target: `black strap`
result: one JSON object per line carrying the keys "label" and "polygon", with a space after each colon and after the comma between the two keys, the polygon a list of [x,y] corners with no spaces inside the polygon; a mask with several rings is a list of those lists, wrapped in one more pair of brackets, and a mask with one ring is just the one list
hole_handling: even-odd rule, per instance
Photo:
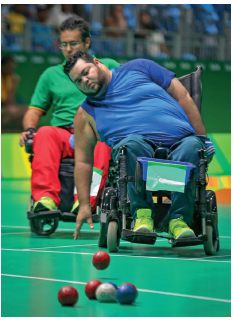
{"label": "black strap", "polygon": [[75,129],[73,127],[66,125],[68,126],[60,126],[58,127],[66,130],[70,132],[71,133],[73,133],[73,129]]}

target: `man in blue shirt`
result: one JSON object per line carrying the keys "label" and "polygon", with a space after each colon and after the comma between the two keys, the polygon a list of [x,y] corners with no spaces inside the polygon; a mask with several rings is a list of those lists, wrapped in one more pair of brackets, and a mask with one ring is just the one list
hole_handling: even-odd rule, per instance
{"label": "man in blue shirt", "polygon": [[[80,202],[80,206],[74,238],[77,239],[82,225],[85,219],[93,229],[89,204],[89,193],[92,173],[93,151],[97,140],[104,142],[111,147],[114,161],[118,158],[120,146],[127,145],[127,172],[130,177],[135,173],[136,157],[152,157],[160,142],[169,149],[169,159],[177,161],[190,162],[198,167],[199,161],[198,151],[206,147],[207,134],[197,107],[186,90],[172,72],[149,60],[137,59],[126,63],[119,68],[110,70],[97,60],[85,53],[77,52],[67,62],[64,70],[73,82],[87,97],[79,109],[74,119],[75,145],[75,178]],[[177,239],[183,237],[192,237],[196,235],[188,226],[192,219],[194,208],[195,199],[192,195],[191,186],[187,186],[185,193],[172,192],[172,203],[168,213],[169,221],[169,234]],[[153,232],[153,220],[155,216],[151,194],[147,191],[147,199],[142,198],[135,188],[134,183],[128,183],[128,193],[130,200],[130,208],[135,220],[134,231]]]}

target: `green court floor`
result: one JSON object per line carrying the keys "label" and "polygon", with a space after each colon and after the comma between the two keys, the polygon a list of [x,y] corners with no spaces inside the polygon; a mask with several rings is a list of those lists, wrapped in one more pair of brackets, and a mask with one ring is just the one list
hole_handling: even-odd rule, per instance
{"label": "green court floor", "polygon": [[[231,312],[231,258],[231,240],[230,205],[218,205],[220,240],[220,250],[216,256],[206,256],[202,246],[179,248],[172,249],[166,240],[159,238],[154,246],[135,244],[122,241],[118,253],[110,254],[111,260],[109,267],[105,270],[96,270],[91,263],[94,252],[99,251],[97,245],[99,225],[95,224],[94,230],[89,230],[87,223],[83,226],[82,237],[75,242],[72,236],[75,224],[60,222],[57,231],[49,237],[41,237],[31,233],[26,216],[27,205],[30,194],[30,182],[26,180],[8,181],[2,180],[2,212],[1,221],[2,229],[1,246],[2,250],[1,261],[2,280],[1,285],[1,317],[8,317],[218,317],[229,316]],[[96,300],[88,300],[84,292],[85,284],[92,279],[98,279],[104,282],[110,281],[118,285],[124,282],[132,282],[138,289],[139,293],[136,302],[132,305],[121,305],[117,303],[101,303]],[[76,307],[62,307],[57,300],[57,294],[60,288],[68,284],[73,286],[79,291],[79,299]]]}

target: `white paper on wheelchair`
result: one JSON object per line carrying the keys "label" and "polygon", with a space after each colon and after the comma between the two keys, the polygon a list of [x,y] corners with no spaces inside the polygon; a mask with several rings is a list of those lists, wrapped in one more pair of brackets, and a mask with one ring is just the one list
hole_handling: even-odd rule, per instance
{"label": "white paper on wheelchair", "polygon": [[193,164],[185,162],[165,160],[148,158],[137,158],[137,161],[141,164],[142,172],[142,177],[145,182],[146,180],[146,190],[153,191],[157,191],[161,190],[181,192],[184,193],[185,187],[187,184],[189,179],[190,173],[195,167]]}

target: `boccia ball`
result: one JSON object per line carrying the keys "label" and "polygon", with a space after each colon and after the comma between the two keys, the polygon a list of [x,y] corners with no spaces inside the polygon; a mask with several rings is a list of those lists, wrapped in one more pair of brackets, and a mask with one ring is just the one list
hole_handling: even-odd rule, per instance
{"label": "boccia ball", "polygon": [[102,282],[98,280],[91,280],[86,284],[85,288],[85,292],[86,296],[90,299],[96,299],[96,290],[99,285],[103,283]]}
{"label": "boccia ball", "polygon": [[66,306],[73,306],[78,300],[78,292],[74,287],[67,285],[68,286],[64,286],[59,290],[58,295],[58,299],[61,304],[61,305]]}
{"label": "boccia ball", "polygon": [[106,282],[114,286],[116,290],[118,289],[117,285],[111,282]]}
{"label": "boccia ball", "polygon": [[118,287],[117,291],[117,295],[116,297],[120,304],[129,304],[133,303],[136,298],[137,294],[137,291],[131,285],[125,284]]}
{"label": "boccia ball", "polygon": [[96,291],[96,297],[98,301],[103,302],[116,302],[116,295],[117,291],[113,285],[109,283],[104,283],[100,285],[99,285]]}
{"label": "boccia ball", "polygon": [[110,261],[110,257],[107,252],[103,251],[99,251],[94,254],[92,262],[95,268],[99,270],[103,270],[107,268],[109,265]]}
{"label": "boccia ball", "polygon": [[[138,292],[136,286],[130,283],[126,282],[121,284],[122,285],[129,285],[132,286],[136,291],[138,296]],[[136,295],[136,297],[137,297],[137,296]]]}

